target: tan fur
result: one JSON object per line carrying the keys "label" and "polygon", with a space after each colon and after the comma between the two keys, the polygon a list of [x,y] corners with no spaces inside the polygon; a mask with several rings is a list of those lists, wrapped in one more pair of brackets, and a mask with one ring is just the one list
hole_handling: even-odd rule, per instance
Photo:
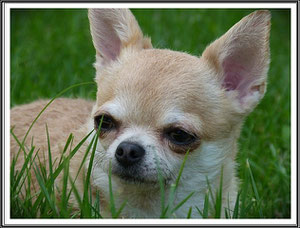
{"label": "tan fur", "polygon": [[[229,109],[229,105],[224,96],[223,100],[214,100],[212,95],[207,93],[207,86],[209,86],[211,93],[220,93],[216,89],[218,83],[213,84],[211,78],[210,69],[197,58],[183,53],[166,50],[161,50],[151,49],[136,53],[130,49],[123,51],[123,55],[121,56],[117,65],[107,69],[98,76],[98,98],[97,105],[100,107],[105,103],[115,98],[114,95],[121,94],[131,99],[128,104],[135,108],[135,112],[128,113],[124,122],[129,122],[134,119],[139,124],[149,126],[154,126],[157,122],[161,113],[159,110],[167,110],[170,103],[180,102],[186,112],[199,116],[205,125],[201,128],[206,132],[200,132],[204,139],[209,139],[223,135],[230,130],[230,123],[226,120],[233,119],[225,115],[231,115],[229,110],[226,112],[219,112],[219,110]],[[118,66],[123,66],[120,70]],[[155,126],[157,128],[163,127],[161,126]],[[185,102],[189,100],[192,102]]]}
{"label": "tan fur", "polygon": [[[48,107],[33,126],[26,139],[25,146],[31,149],[31,145],[35,146],[34,156],[37,150],[39,150],[38,155],[42,162],[48,160],[48,149],[46,127],[47,124],[50,139],[53,161],[60,158],[64,145],[64,144],[71,133],[79,132],[79,129],[83,127],[90,115],[91,109],[92,111],[93,102],[80,99],[74,99],[58,98]],[[40,100],[29,104],[18,106],[11,109],[11,127],[14,134],[16,135],[20,142],[22,142],[24,137],[32,122],[47,104],[50,100]],[[11,146],[11,160],[18,154],[20,147],[13,137],[10,138]],[[21,150],[19,159],[16,164],[16,169],[20,170],[23,164],[24,158],[24,152]],[[33,174],[32,189],[37,189],[38,184],[34,181],[36,181]],[[82,135],[76,135],[76,142],[80,136],[83,138],[86,134],[86,129]]]}
{"label": "tan fur", "polygon": [[[270,25],[270,15],[268,11],[257,11],[244,18],[234,26],[224,35],[208,46],[200,58],[185,53],[168,50],[153,49],[149,38],[144,37],[134,17],[127,9],[89,9],[89,16],[93,41],[96,51],[96,81],[98,86],[97,99],[95,103],[78,99],[56,99],[41,116],[32,129],[26,140],[26,146],[30,148],[32,137],[34,146],[40,149],[39,154],[44,153],[47,161],[47,143],[45,125],[48,124],[51,146],[54,159],[59,157],[69,134],[74,133],[74,146],[93,129],[93,118],[107,111],[107,104],[117,108],[114,118],[118,123],[118,128],[99,137],[99,145],[96,156],[91,181],[95,198],[95,189],[100,190],[101,197],[102,213],[108,217],[107,171],[109,154],[113,153],[117,144],[129,135],[134,142],[143,143],[150,148],[149,156],[156,151],[172,177],[181,165],[185,148],[174,145],[164,137],[164,130],[169,126],[165,124],[171,114],[184,119],[174,124],[198,135],[198,141],[193,145],[178,191],[178,202],[192,190],[197,191],[193,200],[199,204],[203,204],[206,185],[205,176],[207,175],[215,192],[220,178],[220,166],[224,168],[223,202],[234,206],[237,189],[237,180],[235,176],[235,156],[237,152],[237,141],[244,118],[257,104],[265,93],[269,58],[269,48],[268,44]],[[155,217],[159,211],[160,199],[159,188],[154,184],[143,186],[124,183],[116,177],[113,177],[113,186],[118,186],[114,189],[116,196],[116,205],[120,206],[123,200],[128,200],[128,204],[121,216],[128,217]],[[16,107],[11,110],[11,124],[14,134],[21,140],[35,117],[48,101],[39,101]],[[222,87],[225,75],[223,67],[224,59],[239,61],[244,71],[249,72],[250,82],[246,81],[245,91],[231,90]],[[86,142],[70,162],[70,176],[74,178],[84,155],[87,144]],[[83,169],[76,184],[81,195],[83,194],[82,179],[87,169]],[[19,146],[11,136],[11,159],[19,150]],[[21,169],[24,158],[22,151],[16,168]],[[189,207],[184,205],[178,216],[185,216]],[[72,195],[72,201],[76,208],[76,201]],[[60,176],[56,185],[61,185]],[[170,191],[167,185],[166,194]],[[39,185],[34,183],[35,189]],[[256,68],[252,69],[255,62]],[[151,175],[151,181],[155,181]]]}

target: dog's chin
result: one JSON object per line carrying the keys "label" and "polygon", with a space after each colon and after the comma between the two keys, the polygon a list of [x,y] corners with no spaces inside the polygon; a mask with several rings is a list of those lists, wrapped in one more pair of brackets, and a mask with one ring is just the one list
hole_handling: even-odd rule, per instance
{"label": "dog's chin", "polygon": [[145,174],[142,173],[144,172],[139,172],[138,169],[129,168],[129,169],[122,168],[118,167],[114,167],[113,169],[112,167],[112,173],[113,177],[117,178],[118,180],[124,184],[131,184],[146,185],[150,185],[155,186],[159,184],[158,180],[157,178],[153,178],[153,176]]}
{"label": "dog's chin", "polygon": [[136,176],[134,177],[130,175],[124,174],[118,174],[116,175],[118,179],[120,179],[121,182],[127,184],[134,184],[151,185],[157,185],[158,183],[157,181],[153,180],[149,180],[143,177],[138,177],[140,176],[136,177]]}

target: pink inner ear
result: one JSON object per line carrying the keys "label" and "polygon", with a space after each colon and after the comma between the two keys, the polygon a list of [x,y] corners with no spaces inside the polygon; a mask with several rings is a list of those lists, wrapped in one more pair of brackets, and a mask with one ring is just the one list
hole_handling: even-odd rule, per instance
{"label": "pink inner ear", "polygon": [[120,52],[121,42],[115,31],[112,30],[114,29],[111,29],[107,31],[105,29],[103,32],[103,37],[100,38],[102,38],[98,45],[99,45],[99,49],[100,53],[104,58],[104,62],[108,62],[112,60],[114,60],[119,56]]}
{"label": "pink inner ear", "polygon": [[93,32],[94,36],[94,42],[96,49],[98,53],[103,59],[103,63],[107,63],[114,60],[119,56],[121,47],[121,41],[117,33],[111,24],[107,22],[104,20],[103,22],[99,24],[99,28],[94,28]]}
{"label": "pink inner ear", "polygon": [[106,62],[109,62],[111,60],[115,60],[118,56],[120,52],[120,48],[121,44],[120,40],[116,39],[115,40],[113,36],[110,41],[107,41],[103,42],[102,49],[102,53],[101,53],[103,57],[104,57]]}
{"label": "pink inner ear", "polygon": [[247,71],[247,69],[242,65],[237,63],[231,59],[227,59],[226,61],[225,59],[222,65],[224,70],[224,80],[222,84],[222,85],[226,90],[227,91],[237,90],[238,92],[238,98],[240,99],[247,95],[250,86],[253,78],[250,74],[251,72]]}

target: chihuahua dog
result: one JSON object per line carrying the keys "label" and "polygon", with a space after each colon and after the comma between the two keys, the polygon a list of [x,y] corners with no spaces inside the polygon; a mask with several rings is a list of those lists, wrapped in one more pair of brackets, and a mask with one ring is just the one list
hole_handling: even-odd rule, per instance
{"label": "chihuahua dog", "polygon": [[[59,98],[54,101],[45,111],[33,126],[25,142],[25,147],[29,148],[33,144],[48,160],[48,147],[45,127],[47,123],[51,144],[52,160],[60,157],[70,132],[74,135],[73,147],[92,131],[91,134],[70,161],[70,174],[80,195],[84,192],[83,181],[88,169],[90,154],[76,180],[76,174],[85,155],[86,149],[99,129],[100,133],[96,136],[97,144],[93,159],[90,183],[94,200],[98,199],[96,192],[100,194],[101,213],[105,217],[110,217],[109,172],[111,172],[111,179],[116,208],[120,207],[124,201],[128,201],[120,216],[130,218],[158,218],[161,213],[161,183],[163,183],[165,199],[169,197],[171,187],[175,182],[186,154],[185,164],[174,197],[174,205],[178,204],[190,194],[194,194],[174,213],[177,218],[185,218],[192,206],[192,217],[200,217],[195,207],[202,209],[208,189],[208,182],[213,193],[217,192],[222,178],[223,207],[234,209],[238,188],[238,180],[236,176],[236,166],[237,142],[244,119],[254,108],[265,95],[270,55],[269,47],[270,13],[264,10],[255,11],[234,25],[229,31],[209,45],[200,57],[170,50],[153,48],[150,39],[144,36],[133,14],[127,9],[89,9],[88,14],[92,38],[96,53],[96,60],[94,65],[96,69],[97,96],[95,102],[78,99]],[[43,100],[15,107],[11,111],[11,127],[16,137],[22,139],[33,120],[49,101]],[[19,144],[11,136],[11,159],[19,152]],[[24,153],[21,153],[15,167],[20,168],[24,162]],[[33,174],[31,186],[38,190],[38,184]],[[56,180],[57,188],[61,188],[62,174]],[[77,207],[76,198],[71,196],[73,207]]]}

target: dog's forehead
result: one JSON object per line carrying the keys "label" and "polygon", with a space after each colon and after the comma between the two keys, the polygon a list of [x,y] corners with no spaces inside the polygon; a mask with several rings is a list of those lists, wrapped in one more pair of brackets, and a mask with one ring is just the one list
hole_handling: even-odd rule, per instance
{"label": "dog's forehead", "polygon": [[[123,55],[124,57],[120,59],[121,66],[113,76],[118,76],[114,81],[115,94],[121,94],[146,100],[148,99],[156,101],[157,103],[161,102],[165,103],[169,99],[176,103],[183,99],[203,93],[207,92],[208,85],[213,83],[210,77],[209,67],[202,62],[200,58],[183,53],[167,50],[151,49],[138,52],[138,53]],[[202,95],[204,98],[205,94]]]}
{"label": "dog's forehead", "polygon": [[[147,49],[142,51],[136,52],[130,52],[130,54],[126,54],[126,49],[120,59],[122,67],[119,72],[122,73],[124,80],[129,80],[131,83],[131,85],[142,85],[152,89],[155,86],[161,88],[157,85],[168,86],[171,81],[175,83],[197,80],[197,81],[201,80],[201,76],[205,74],[206,67],[200,59],[200,58],[181,52],[174,51],[161,49]],[[165,83],[168,81],[169,83]]]}

